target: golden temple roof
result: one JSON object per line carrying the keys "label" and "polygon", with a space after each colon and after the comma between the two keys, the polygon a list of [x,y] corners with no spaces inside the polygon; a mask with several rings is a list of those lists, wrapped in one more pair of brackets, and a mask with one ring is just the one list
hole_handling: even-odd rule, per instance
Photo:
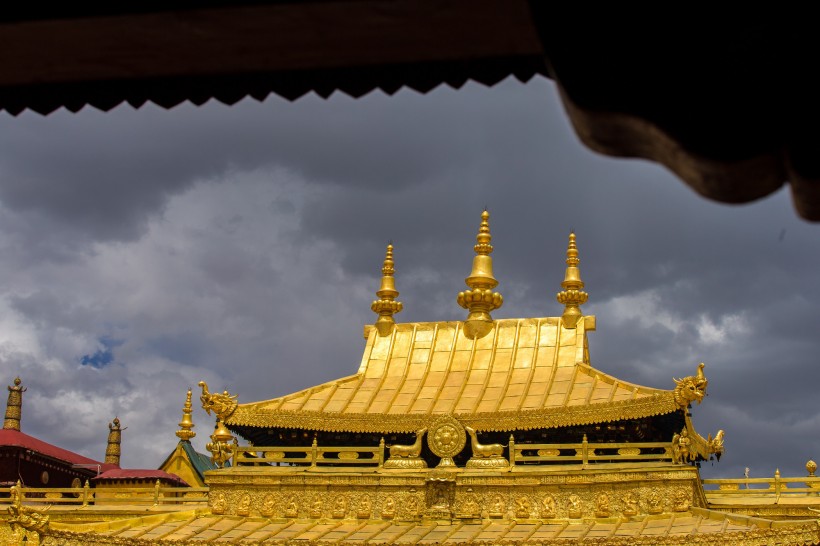
{"label": "golden temple roof", "polygon": [[465,334],[465,322],[399,323],[388,336],[381,336],[373,326],[366,329],[367,341],[359,371],[354,375],[271,400],[239,405],[225,423],[234,426],[278,427],[334,431],[375,432],[410,432],[425,426],[442,415],[452,415],[465,424],[480,430],[506,431],[604,422],[670,413],[680,408],[672,391],[643,387],[617,379],[590,366],[586,331],[595,329],[595,317],[582,317],[574,328],[566,327],[561,317],[494,320],[492,329],[483,337],[472,339]]}
{"label": "golden temple roof", "polygon": [[535,522],[498,520],[475,522],[444,523],[435,521],[419,523],[346,519],[310,521],[306,520],[277,521],[268,519],[213,515],[206,512],[184,512],[152,515],[130,520],[80,526],[83,530],[78,533],[71,532],[73,525],[55,525],[50,534],[56,539],[70,540],[78,537],[84,544],[110,544],[114,542],[132,544],[198,544],[204,542],[216,542],[228,544],[280,544],[302,542],[314,544],[350,545],[355,544],[401,544],[405,545],[444,544],[575,544],[579,542],[607,545],[648,544],[810,544],[818,541],[818,528],[815,521],[773,522],[750,517],[728,515],[694,507],[688,512],[640,517],[627,520],[615,518]]}

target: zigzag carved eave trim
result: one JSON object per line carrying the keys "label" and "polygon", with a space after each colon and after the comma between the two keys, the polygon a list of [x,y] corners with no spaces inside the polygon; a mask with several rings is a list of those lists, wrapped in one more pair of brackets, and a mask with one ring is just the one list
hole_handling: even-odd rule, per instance
{"label": "zigzag carved eave trim", "polygon": [[[511,412],[490,412],[452,415],[460,422],[477,430],[499,432],[603,423],[630,419],[643,418],[672,413],[680,409],[670,390],[655,395],[632,400]],[[441,414],[424,414],[344,413],[332,412],[264,410],[245,408],[240,406],[226,422],[229,427],[277,428],[315,430],[330,432],[381,433],[406,433],[430,426]]]}

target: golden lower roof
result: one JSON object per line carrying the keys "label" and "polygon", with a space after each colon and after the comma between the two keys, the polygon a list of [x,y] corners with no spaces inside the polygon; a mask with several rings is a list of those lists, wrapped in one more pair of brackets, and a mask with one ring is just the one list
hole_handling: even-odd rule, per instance
{"label": "golden lower roof", "polygon": [[410,432],[426,426],[442,415],[452,415],[465,424],[481,430],[503,431],[597,423],[671,413],[679,408],[672,391],[643,387],[619,380],[590,366],[586,332],[595,328],[594,316],[582,317],[575,328],[567,328],[560,317],[495,320],[491,332],[474,340],[464,334],[464,322],[407,323],[398,325],[387,335],[381,336],[374,327],[366,331],[367,341],[360,368],[354,375],[271,400],[239,405],[225,423],[232,426],[303,428],[318,430],[363,432]]}
{"label": "golden lower roof", "polygon": [[183,545],[208,543],[231,544],[284,544],[303,543],[337,545],[341,546],[395,544],[404,545],[465,544],[558,545],[584,543],[603,545],[661,544],[736,545],[755,544],[814,544],[820,540],[817,521],[776,522],[741,516],[732,516],[704,509],[693,508],[688,512],[636,518],[627,520],[614,518],[585,520],[521,521],[488,520],[462,523],[366,521],[346,520],[301,520],[273,521],[268,519],[212,515],[202,511],[195,511],[147,516],[129,520],[80,526],[83,531],[71,532],[71,525],[62,525],[50,531],[47,543],[96,545],[115,544],[168,544]]}

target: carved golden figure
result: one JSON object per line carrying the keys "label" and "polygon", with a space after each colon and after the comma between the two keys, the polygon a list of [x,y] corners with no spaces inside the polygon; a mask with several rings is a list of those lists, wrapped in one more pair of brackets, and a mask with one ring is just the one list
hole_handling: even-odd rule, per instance
{"label": "carved golden figure", "polygon": [[427,428],[422,428],[416,432],[416,438],[414,443],[410,445],[395,444],[389,447],[390,458],[383,464],[384,468],[426,468],[427,464],[420,456],[422,449],[422,443],[424,435],[427,431]]}
{"label": "carved golden figure", "polygon": [[212,411],[219,419],[224,421],[236,410],[238,395],[230,395],[227,390],[222,393],[210,393],[206,381],[201,381],[197,384],[202,388],[202,393],[200,397],[203,409],[210,415]]}
{"label": "carved golden figure", "polygon": [[708,381],[705,376],[704,371],[705,363],[699,363],[697,372],[695,376],[688,376],[681,379],[674,379],[676,386],[673,392],[675,401],[684,410],[690,406],[693,401],[700,404],[706,393],[706,389],[708,385]]}
{"label": "carved golden figure", "polygon": [[500,495],[496,495],[490,508],[489,515],[492,518],[499,518],[503,517],[505,511],[505,507],[503,499]]}
{"label": "carved golden figure", "polygon": [[[24,534],[30,532],[35,534],[39,543],[48,530],[49,522],[49,516],[44,513],[50,506],[42,511],[38,511],[23,505],[23,494],[21,488],[21,483],[19,480],[9,490],[11,504],[8,509],[9,516],[8,521],[13,533],[16,535]],[[18,531],[18,526],[22,531]]]}
{"label": "carved golden figure", "polygon": [[333,508],[332,512],[333,518],[338,519],[343,519],[346,515],[348,506],[346,497],[340,494],[336,497]]}
{"label": "carved golden figure", "polygon": [[360,519],[370,519],[372,512],[372,504],[369,495],[362,495],[359,500],[357,511],[357,517]]}
{"label": "carved golden figure", "polygon": [[678,489],[673,494],[672,498],[673,506],[673,510],[676,512],[685,512],[689,510],[690,504],[690,497],[685,491]]}
{"label": "carved golden figure", "polygon": [[675,464],[683,464],[694,460],[696,456],[690,449],[691,443],[687,428],[684,427],[680,433],[673,436],[672,443],[672,462]]}
{"label": "carved golden figure", "polygon": [[542,501],[542,509],[541,514],[542,518],[555,518],[556,514],[556,504],[553,495],[547,494]]}
{"label": "carved golden figure", "polygon": [[597,497],[596,502],[596,517],[609,517],[611,514],[611,509],[609,496],[604,492],[600,492]]}
{"label": "carved golden figure", "polygon": [[658,490],[654,489],[648,494],[647,499],[648,513],[654,515],[663,513],[663,500]]}
{"label": "carved golden figure", "polygon": [[291,497],[288,502],[285,508],[284,513],[286,518],[294,519],[298,517],[299,510],[297,501],[295,497]]}
{"label": "carved golden figure", "polygon": [[237,507],[236,511],[237,515],[244,516],[248,516],[250,513],[251,500],[250,495],[246,494],[241,499]]}
{"label": "carved golden figure", "polygon": [[215,514],[224,514],[227,509],[227,501],[224,493],[220,492],[211,500],[211,511]]}
{"label": "carved golden figure", "polygon": [[528,519],[531,517],[532,507],[530,500],[527,496],[522,495],[515,499],[515,517],[521,519]]}
{"label": "carved golden figure", "polygon": [[568,517],[572,519],[576,519],[581,518],[582,514],[581,499],[577,494],[571,494],[568,499]]}
{"label": "carved golden figure", "polygon": [[624,495],[623,504],[623,515],[628,517],[638,515],[639,502],[638,498],[634,491],[629,491]]}
{"label": "carved golden figure", "polygon": [[383,502],[381,514],[383,519],[387,519],[389,520],[394,518],[396,513],[396,507],[395,502],[392,497],[388,496]]}
{"label": "carved golden figure", "polygon": [[311,517],[315,519],[320,519],[323,514],[323,503],[321,498],[317,495],[314,499],[311,508]]}
{"label": "carved golden figure", "polygon": [[508,462],[503,456],[503,451],[505,446],[496,443],[492,444],[483,444],[479,443],[476,431],[470,427],[464,427],[471,439],[472,456],[466,465],[469,468],[505,468],[509,466]]}
{"label": "carved golden figure", "polygon": [[270,517],[274,514],[275,508],[275,503],[274,499],[272,495],[266,495],[263,502],[262,507],[260,510],[260,514],[265,517]]}

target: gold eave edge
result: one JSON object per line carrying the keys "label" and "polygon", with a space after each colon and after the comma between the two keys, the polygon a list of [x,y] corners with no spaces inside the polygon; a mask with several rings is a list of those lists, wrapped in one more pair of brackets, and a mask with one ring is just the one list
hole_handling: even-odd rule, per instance
{"label": "gold eave edge", "polygon": [[[643,418],[672,413],[681,409],[675,401],[673,392],[668,391],[638,399],[601,403],[507,412],[470,413],[466,414],[455,413],[451,415],[463,424],[481,431],[500,432],[603,423],[629,419]],[[265,428],[303,429],[329,432],[384,433],[400,433],[413,432],[430,425],[444,413],[417,414],[351,413],[247,409],[240,406],[225,422],[227,426],[245,426]]]}

